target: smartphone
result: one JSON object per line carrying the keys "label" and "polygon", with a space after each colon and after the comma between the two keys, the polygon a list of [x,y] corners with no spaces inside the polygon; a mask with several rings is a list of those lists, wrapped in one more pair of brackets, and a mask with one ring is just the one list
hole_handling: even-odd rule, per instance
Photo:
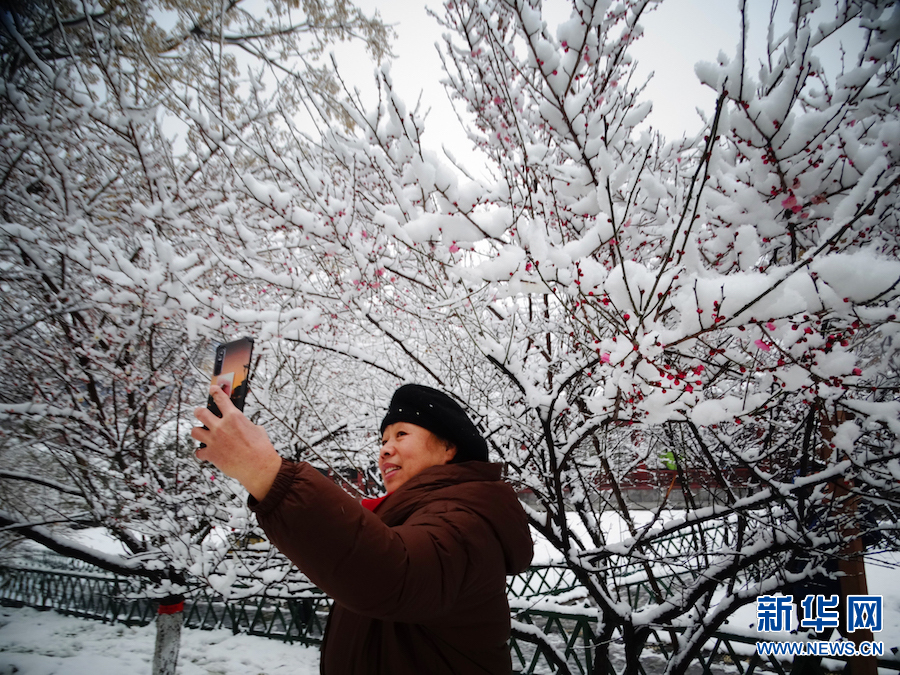
{"label": "smartphone", "polygon": [[[243,410],[249,383],[249,378],[253,345],[253,338],[244,337],[238,340],[218,345],[216,351],[211,386],[221,386],[230,397],[232,402],[239,410]],[[208,399],[207,407],[218,417],[222,416],[211,395]]]}

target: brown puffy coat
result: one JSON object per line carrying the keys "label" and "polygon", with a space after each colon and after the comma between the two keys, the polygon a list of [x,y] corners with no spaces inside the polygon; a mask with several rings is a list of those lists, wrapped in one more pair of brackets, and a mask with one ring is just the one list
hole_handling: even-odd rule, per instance
{"label": "brown puffy coat", "polygon": [[505,575],[523,572],[532,558],[532,542],[526,517],[512,489],[501,481],[500,465],[476,462],[430,467],[410,480],[370,512],[308,464],[284,462],[271,490],[261,503],[250,503],[271,541],[335,602],[324,639],[321,672],[327,675],[462,675],[479,673],[506,674],[511,672],[509,649],[510,617],[505,585]]}

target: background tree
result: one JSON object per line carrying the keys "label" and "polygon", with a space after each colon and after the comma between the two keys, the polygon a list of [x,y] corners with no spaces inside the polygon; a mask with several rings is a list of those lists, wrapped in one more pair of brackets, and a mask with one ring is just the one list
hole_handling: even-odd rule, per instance
{"label": "background tree", "polygon": [[[205,281],[228,293],[229,280],[204,258],[207,212],[223,205],[222,177],[235,168],[218,156],[235,129],[247,128],[268,85],[267,105],[292,107],[310,90],[329,98],[337,88],[331,74],[315,60],[326,46],[338,40],[361,39],[376,58],[387,53],[390,31],[376,18],[367,18],[349,3],[271,3],[248,12],[244,3],[77,3],[41,1],[2,15],[0,79],[0,273],[3,341],[0,359],[10,378],[0,397],[0,459],[5,486],[0,521],[6,534],[24,535],[59,551],[122,573],[148,576],[165,585],[219,573],[227,550],[251,527],[233,486],[217,487],[219,478],[193,460],[189,418],[207,380],[210,342],[232,331],[209,307]],[[61,531],[98,525],[123,544],[123,556],[109,556],[73,541]],[[266,81],[265,69],[284,76]]]}

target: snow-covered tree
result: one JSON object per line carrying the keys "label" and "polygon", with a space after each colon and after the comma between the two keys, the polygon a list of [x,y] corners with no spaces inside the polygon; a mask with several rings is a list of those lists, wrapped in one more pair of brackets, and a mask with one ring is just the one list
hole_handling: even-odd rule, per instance
{"label": "snow-covered tree", "polygon": [[[17,56],[4,62],[3,215],[4,366],[30,385],[3,392],[4,457],[54,457],[64,474],[20,469],[14,479],[60,493],[46,505],[71,520],[103,523],[174,568],[208,576],[216,545],[204,529],[217,522],[245,528],[244,512],[177,445],[205,376],[187,365],[206,349],[204,339],[252,333],[259,354],[248,408],[286,454],[341,471],[370,472],[377,419],[395,385],[412,380],[444,388],[469,406],[512,481],[535,496],[530,519],[585,589],[584,601],[601,616],[597,663],[615,635],[624,637],[630,673],[655,627],[679,626],[669,670],[676,674],[737,607],[767,593],[829,574],[871,545],[895,546],[899,469],[896,335],[900,273],[896,196],[900,139],[897,8],[885,0],[839,3],[832,10],[797,0],[786,27],[770,29],[761,63],[751,61],[745,34],[734,52],[697,67],[712,111],[696,133],[672,141],[654,132],[629,48],[644,35],[639,21],[655,1],[572,2],[569,19],[551,27],[538,0],[450,0],[437,18],[444,30],[445,83],[487,168],[471,173],[423,145],[427,122],[396,95],[387,66],[380,71],[380,98],[373,107],[334,88],[338,80],[291,68],[274,56],[283,32],[259,28],[251,14],[190,6],[153,40],[146,26],[57,10],[53,31],[4,22]],[[637,512],[628,492],[639,474],[667,477],[649,518]],[[832,74],[818,60],[848,30],[863,36],[861,50]],[[35,537],[31,522],[57,518],[22,504],[5,522]],[[630,537],[613,546],[602,523],[607,511],[624,518]],[[629,606],[629,579],[641,578],[652,593],[638,608]],[[182,122],[177,152],[158,120]]]}
{"label": "snow-covered tree", "polygon": [[[206,214],[224,203],[221,179],[235,168],[220,158],[220,144],[253,122],[254,105],[270,86],[267,104],[293,106],[311,90],[326,98],[336,93],[336,79],[316,59],[325,46],[339,40],[362,39],[376,58],[387,53],[390,30],[346,2],[272,3],[247,9],[244,2],[129,2],[83,3],[47,0],[0,13],[0,176],[0,320],[3,336],[0,360],[10,379],[0,396],[0,472],[4,483],[0,521],[6,535],[23,535],[57,550],[122,573],[143,575],[165,584],[210,575],[249,525],[238,494],[195,460],[188,435],[193,407],[203,401],[213,340],[231,337],[210,300],[231,286],[215,258],[205,258]],[[123,556],[107,556],[60,533],[84,526],[101,527],[123,544]],[[228,244],[219,232],[218,256],[224,255]],[[213,133],[218,144],[204,144]]]}
{"label": "snow-covered tree", "polygon": [[[531,524],[555,546],[603,618],[598,650],[623,634],[631,672],[653,627],[679,625],[669,671],[682,673],[697,650],[737,607],[765,594],[835,572],[835,561],[857,559],[868,542],[895,546],[898,487],[897,317],[900,276],[896,196],[900,139],[897,9],[889,2],[840,3],[826,19],[810,3],[796,2],[785,30],[770,30],[763,62],[750,62],[742,35],[735,53],[698,66],[713,111],[697,134],[671,141],[644,124],[648,111],[629,51],[653,2],[573,2],[570,19],[551,28],[538,2],[453,0],[444,6],[446,87],[469,124],[469,138],[487,161],[487,177],[471,174],[422,146],[425,121],[398,98],[385,68],[378,106],[349,105],[354,131],[328,130],[317,145],[297,148],[254,130],[228,146],[251,168],[232,180],[234,224],[240,223],[242,249],[228,251],[231,271],[269,296],[255,314],[244,300],[222,296],[224,314],[251,319],[268,341],[318,350],[371,384],[353,391],[343,417],[358,417],[359,401],[411,379],[446,388],[475,410],[496,457],[506,463],[510,479],[537,496]],[[635,472],[666,468],[672,477],[648,523],[637,516],[627,494]],[[851,29],[863,35],[862,49],[836,74],[828,73],[816,56]],[[645,577],[651,600],[637,609],[627,604],[626,570]],[[631,538],[609,546],[601,517],[611,509],[625,519]],[[677,493],[684,507],[675,520],[669,514]],[[272,128],[291,129],[290,116]]]}

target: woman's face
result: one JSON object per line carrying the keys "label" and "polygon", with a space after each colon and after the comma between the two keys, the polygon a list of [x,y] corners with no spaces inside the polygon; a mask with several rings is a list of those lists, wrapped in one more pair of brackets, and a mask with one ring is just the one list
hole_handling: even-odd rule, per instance
{"label": "woman's face", "polygon": [[406,422],[397,422],[386,427],[382,436],[382,444],[379,459],[379,468],[387,491],[392,492],[423,470],[432,466],[448,464],[456,454],[456,447],[442,440],[425,428]]}

